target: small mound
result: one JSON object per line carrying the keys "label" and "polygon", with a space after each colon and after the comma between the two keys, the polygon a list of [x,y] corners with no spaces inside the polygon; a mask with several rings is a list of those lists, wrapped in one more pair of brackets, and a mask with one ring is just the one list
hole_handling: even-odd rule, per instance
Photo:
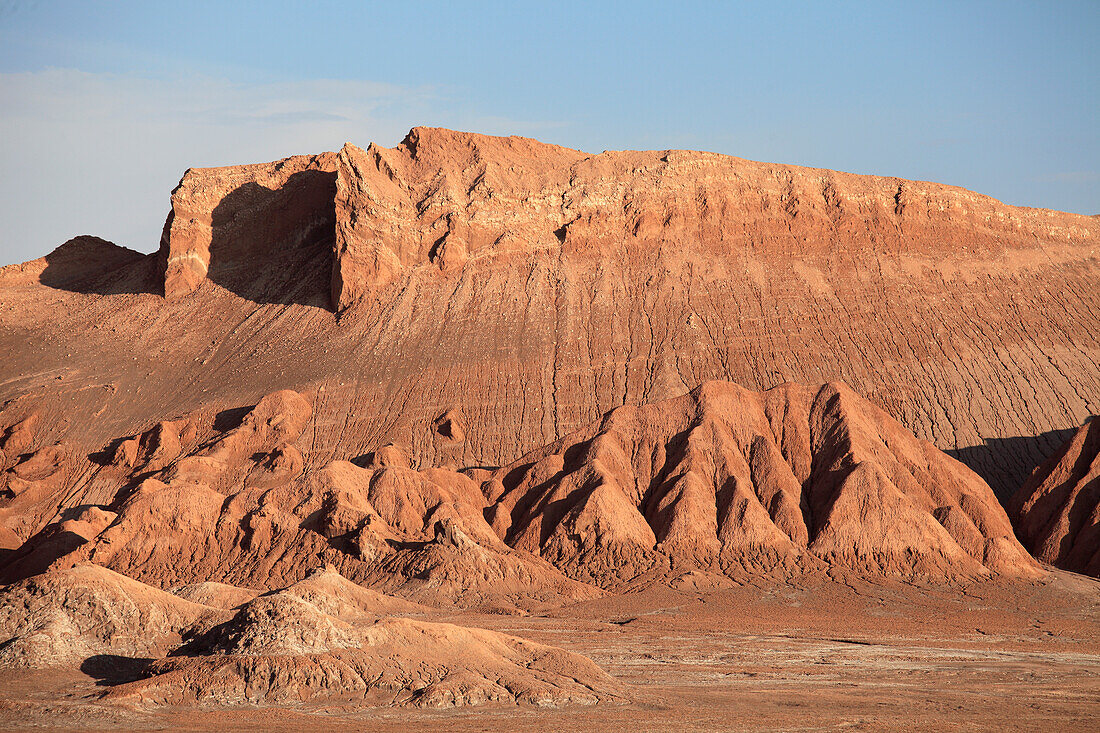
{"label": "small mound", "polygon": [[8,286],[36,282],[54,288],[81,291],[123,268],[150,259],[145,255],[94,236],[81,235],[67,241],[45,256],[28,262],[0,267],[0,285]]}
{"label": "small mound", "polygon": [[538,705],[589,704],[623,698],[622,687],[590,660],[577,654],[489,631],[401,618],[368,618],[349,599],[369,600],[330,570],[288,588],[259,597],[243,605],[230,620],[189,641],[166,658],[151,664],[145,671],[145,678],[115,687],[107,693],[107,698],[154,705],[189,703],[229,705],[282,704],[328,699],[362,699],[366,704],[450,707],[496,702],[524,702]]}
{"label": "small mound", "polygon": [[422,613],[429,610],[418,604],[383,594],[361,586],[345,578],[331,565],[310,574],[307,578],[288,587],[281,592],[311,603],[326,614],[351,621],[388,615]]}
{"label": "small mound", "polygon": [[212,581],[208,581],[170,588],[169,593],[186,600],[215,608],[233,609],[254,599],[262,592],[260,591]]}
{"label": "small mound", "polygon": [[1093,417],[1081,426],[1074,434],[1052,457],[1033,472],[1027,481],[1009,501],[1008,507],[1021,541],[1040,560],[1064,569],[1100,578],[1100,418]]}
{"label": "small mound", "polygon": [[77,565],[30,578],[0,591],[0,667],[38,668],[77,667],[95,655],[114,655],[130,657],[158,656],[166,648],[178,642],[180,631],[200,620],[218,614],[215,609],[182,599],[96,565]]}

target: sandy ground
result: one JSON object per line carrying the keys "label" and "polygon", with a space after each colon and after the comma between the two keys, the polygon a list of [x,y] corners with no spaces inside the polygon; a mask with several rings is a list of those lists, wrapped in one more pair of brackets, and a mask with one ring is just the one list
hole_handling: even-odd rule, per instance
{"label": "sandy ground", "polygon": [[143,710],[102,703],[94,697],[109,681],[78,672],[9,674],[0,683],[0,726],[6,729],[265,730],[269,729],[459,731],[627,730],[631,731],[920,730],[1097,730],[1100,713],[1100,583],[1059,571],[1042,582],[1026,584],[979,583],[952,588],[820,579],[795,586],[772,583],[698,592],[656,587],[525,617],[440,613],[438,618],[504,631],[586,654],[633,689],[631,703],[549,709],[524,706],[492,706],[452,710],[370,709],[350,700],[292,708],[176,709]]}

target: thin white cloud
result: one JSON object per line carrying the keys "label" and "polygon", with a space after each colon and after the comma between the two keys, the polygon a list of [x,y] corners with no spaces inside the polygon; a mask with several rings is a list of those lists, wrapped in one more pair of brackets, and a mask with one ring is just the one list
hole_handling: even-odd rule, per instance
{"label": "thin white cloud", "polygon": [[[414,124],[460,125],[473,119],[451,109],[451,101],[434,89],[416,89],[365,81],[319,80],[249,85],[198,76],[151,78],[60,69],[33,72],[0,74],[0,265],[39,257],[73,236],[90,233],[140,251],[155,250],[168,208],[170,192],[186,168],[272,160],[294,154],[338,149],[344,142],[396,144]],[[492,119],[493,132],[532,134],[546,124]]]}

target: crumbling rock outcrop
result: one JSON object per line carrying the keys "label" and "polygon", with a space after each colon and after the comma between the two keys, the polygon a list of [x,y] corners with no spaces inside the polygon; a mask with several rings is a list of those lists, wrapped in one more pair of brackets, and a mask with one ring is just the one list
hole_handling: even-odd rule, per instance
{"label": "crumbling rock outcrop", "polygon": [[110,689],[107,698],[154,705],[194,702],[222,705],[288,704],[335,698],[362,698],[367,704],[451,707],[497,702],[521,702],[539,705],[588,704],[623,698],[623,688],[595,664],[580,655],[490,631],[391,617],[386,606],[400,601],[368,598],[330,570],[283,590],[260,596],[240,607],[232,619],[194,637],[167,657],[146,667],[142,679]]}
{"label": "crumbling rock outcrop", "polygon": [[1021,541],[1039,560],[1067,570],[1100,577],[1100,418],[1094,417],[1083,424],[1050,459],[1036,469],[1007,504]]}
{"label": "crumbling rock outcrop", "polygon": [[49,667],[78,667],[88,659],[100,655],[135,657],[156,657],[180,642],[180,632],[204,618],[218,616],[215,609],[182,599],[95,565],[80,564],[64,570],[54,570],[0,589],[0,667],[44,668]]}
{"label": "crumbling rock outcrop", "polygon": [[397,446],[382,446],[358,464],[335,460],[307,474],[300,438],[313,413],[309,401],[295,391],[283,390],[265,396],[233,425],[202,439],[207,430],[195,416],[159,423],[139,436],[116,442],[108,468],[129,475],[110,504],[76,507],[0,560],[0,578],[14,581],[56,566],[90,561],[163,589],[187,587],[187,597],[220,606],[241,594],[224,592],[223,585],[268,589],[294,584],[319,565],[331,565],[358,582],[431,605],[472,607],[507,611],[598,597],[600,590],[568,578],[545,560],[507,547],[485,521],[487,501],[477,481],[450,469],[411,469],[408,458]]}
{"label": "crumbling rock outcrop", "polygon": [[43,514],[51,509],[48,504],[66,490],[77,478],[75,454],[79,452],[76,446],[65,443],[44,446],[20,456],[15,448],[11,454],[4,453],[4,461],[9,464],[5,470],[0,470],[0,520],[9,531],[21,538],[27,538],[34,534]]}
{"label": "crumbling rock outcrop", "polygon": [[989,487],[973,472],[907,431],[899,423],[839,382],[818,387],[783,385],[762,394],[729,383],[709,382],[685,396],[643,406],[617,408],[595,425],[530,454],[493,474],[493,527],[511,546],[545,557],[573,577],[608,585],[637,576],[656,566],[701,569],[734,574],[785,569],[831,569],[865,574],[958,578],[994,573],[1031,576],[1039,569],[1015,539],[1008,519]]}
{"label": "crumbling rock outcrop", "polygon": [[232,612],[192,602],[95,565],[80,564],[39,575],[0,590],[0,668],[79,668],[117,683],[104,694],[107,699],[156,705],[195,702],[224,705],[298,703],[329,698],[359,697],[369,704],[448,707],[496,702],[522,702],[540,705],[587,704],[624,698],[624,688],[589,660],[577,654],[485,630],[400,618],[426,609],[358,586],[327,567],[286,588],[250,598]]}
{"label": "crumbling rock outcrop", "polygon": [[272,393],[211,439],[195,439],[200,420],[189,418],[158,424],[141,437],[119,443],[111,467],[134,472],[112,503],[78,508],[52,523],[0,562],[0,577],[13,581],[55,566],[90,561],[164,589],[210,582],[268,590],[300,581],[315,567],[330,565],[358,584],[424,604],[510,611],[588,599],[642,576],[676,577],[692,571],[730,575],[831,570],[866,575],[949,580],[987,575],[1033,576],[1039,569],[1015,539],[1005,512],[982,479],[839,382],[815,387],[788,384],[760,394],[727,382],[708,382],[687,395],[648,405],[619,407],[591,426],[498,469],[414,469],[401,447],[384,445],[355,462],[335,460],[308,471],[302,433],[314,415],[309,401],[290,389]]}
{"label": "crumbling rock outcrop", "polygon": [[307,518],[303,525],[328,538],[332,544],[363,564],[358,570],[345,569],[356,581],[431,605],[456,605],[507,609],[598,597],[599,590],[567,578],[546,561],[506,546],[486,522],[487,501],[478,483],[463,474],[445,469],[414,470],[397,447],[389,446],[375,452],[366,468],[338,460],[325,466],[308,486],[299,489],[296,513]]}
{"label": "crumbling rock outcrop", "polygon": [[172,194],[172,208],[164,228],[160,256],[164,265],[164,297],[174,300],[193,291],[207,278],[234,284],[257,278],[257,272],[289,250],[311,248],[323,257],[331,251],[334,225],[335,155],[328,153],[310,156],[296,156],[271,163],[188,170]]}

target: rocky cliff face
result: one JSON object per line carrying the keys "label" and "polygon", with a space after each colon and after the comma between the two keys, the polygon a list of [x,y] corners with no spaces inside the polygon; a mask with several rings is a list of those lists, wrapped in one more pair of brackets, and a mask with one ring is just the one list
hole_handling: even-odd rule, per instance
{"label": "rocky cliff face", "polygon": [[1100,577],[1100,419],[1094,417],[1081,426],[1051,458],[1035,469],[1027,481],[1011,499],[1008,506],[1021,540],[1038,559],[1065,569]]}
{"label": "rocky cliff face", "polygon": [[274,163],[188,170],[172,194],[172,208],[165,225],[160,254],[164,267],[164,296],[169,299],[179,298],[193,291],[206,279],[231,282],[242,277],[260,277],[284,251],[309,247],[318,244],[330,249],[334,231],[335,155],[327,153],[313,156],[295,156]]}
{"label": "rocky cliff face", "polygon": [[[4,268],[0,327],[5,425],[34,411],[43,417],[36,450],[62,442],[91,455],[115,439],[198,410],[236,409],[280,388],[319,394],[306,430],[317,449],[308,471],[395,442],[416,466],[500,466],[591,423],[614,408],[680,396],[709,380],[730,380],[760,391],[785,382],[820,383],[841,379],[915,433],[970,465],[1004,497],[1058,444],[1057,434],[1100,409],[1100,315],[1096,218],[1014,207],[950,186],[751,162],[715,154],[679,151],[583,153],[533,141],[418,128],[394,149],[372,146],[254,166],[190,171],[176,191],[162,253],[152,258],[116,257],[117,267],[77,287]],[[69,246],[63,259],[70,270],[80,254]],[[148,280],[158,270],[169,300]],[[85,258],[91,270],[100,243]]]}

